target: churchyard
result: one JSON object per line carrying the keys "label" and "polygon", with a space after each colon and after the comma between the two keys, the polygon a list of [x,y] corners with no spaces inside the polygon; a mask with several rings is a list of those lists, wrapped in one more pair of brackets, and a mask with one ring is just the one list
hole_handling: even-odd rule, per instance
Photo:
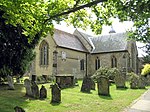
{"label": "churchyard", "polygon": [[[14,111],[14,107],[18,106],[23,108],[26,112],[119,112],[130,105],[131,103],[147,90],[148,89],[130,89],[129,83],[127,81],[126,86],[128,88],[122,89],[116,89],[116,85],[112,83],[109,87],[109,89],[110,95],[105,96],[101,95],[97,95],[99,94],[97,87],[97,85],[95,85],[95,90],[90,90],[90,92],[81,92],[82,80],[81,80],[79,81],[78,82],[78,86],[75,86],[71,88],[61,89],[61,101],[57,103],[55,103],[54,104],[55,100],[59,101],[59,98],[55,99],[52,102],[52,95],[51,90],[53,87],[50,88],[50,83],[42,84],[38,84],[39,90],[41,89],[42,85],[46,88],[47,92],[47,98],[33,98],[25,96],[26,92],[25,88],[23,84],[15,84],[15,90],[7,90],[8,86],[0,86],[0,104],[1,104],[0,108],[0,112],[12,112]],[[60,95],[56,96],[59,97],[59,96]]]}

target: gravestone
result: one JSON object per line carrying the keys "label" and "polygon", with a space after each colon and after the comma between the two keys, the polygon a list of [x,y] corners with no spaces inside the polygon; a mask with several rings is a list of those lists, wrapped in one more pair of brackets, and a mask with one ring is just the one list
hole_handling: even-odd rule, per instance
{"label": "gravestone", "polygon": [[149,86],[150,86],[150,77],[149,73],[146,77],[146,85]]}
{"label": "gravestone", "polygon": [[145,89],[145,77],[144,76],[140,76],[138,82],[138,88],[141,89]]}
{"label": "gravestone", "polygon": [[98,83],[97,88],[98,86],[98,95],[110,96],[109,85],[109,79],[106,77],[100,77],[97,82]]}
{"label": "gravestone", "polygon": [[95,90],[95,83],[91,78],[91,89],[94,90]]}
{"label": "gravestone", "polygon": [[81,93],[82,92],[90,93],[91,87],[91,78],[90,78],[86,76],[83,78],[83,80],[81,89]]}
{"label": "gravestone", "polygon": [[52,95],[51,103],[60,103],[61,101],[61,90],[56,82],[54,86],[53,84],[51,91]]}
{"label": "gravestone", "polygon": [[18,76],[16,79],[17,84],[18,83],[20,83],[20,78]]}
{"label": "gravestone", "polygon": [[138,87],[138,77],[133,76],[131,79],[130,84],[130,88],[133,89],[137,89]]}
{"label": "gravestone", "polygon": [[14,85],[14,81],[12,77],[8,75],[7,77],[9,88],[7,89],[12,90],[16,89],[15,88]]}
{"label": "gravestone", "polygon": [[40,90],[40,99],[48,98],[47,97],[47,92],[46,88],[42,85],[41,89]]}
{"label": "gravestone", "polygon": [[24,85],[26,90],[26,96],[32,96],[32,92],[31,87],[32,85],[30,80],[29,79],[25,79],[24,81]]}
{"label": "gravestone", "polygon": [[39,88],[35,82],[33,81],[31,82],[32,84],[31,88],[32,92],[32,97],[36,99],[39,98]]}
{"label": "gravestone", "polygon": [[115,80],[116,88],[125,88],[126,87],[125,84],[126,78],[124,73],[123,72],[121,73],[116,74],[114,80]]}
{"label": "gravestone", "polygon": [[15,112],[24,112],[26,111],[22,108],[18,106],[17,106],[15,107],[14,108]]}

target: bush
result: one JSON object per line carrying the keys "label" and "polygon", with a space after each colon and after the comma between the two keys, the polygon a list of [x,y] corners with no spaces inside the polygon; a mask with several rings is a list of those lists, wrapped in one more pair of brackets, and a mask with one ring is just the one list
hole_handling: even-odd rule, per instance
{"label": "bush", "polygon": [[142,69],[142,73],[140,74],[145,75],[146,75],[150,74],[150,64],[148,64],[144,65],[144,68]]}
{"label": "bush", "polygon": [[114,80],[115,75],[121,74],[120,73],[120,71],[116,68],[109,68],[105,67],[101,67],[93,74],[92,78],[95,80],[99,79],[101,76],[104,76],[110,79],[110,80]]}

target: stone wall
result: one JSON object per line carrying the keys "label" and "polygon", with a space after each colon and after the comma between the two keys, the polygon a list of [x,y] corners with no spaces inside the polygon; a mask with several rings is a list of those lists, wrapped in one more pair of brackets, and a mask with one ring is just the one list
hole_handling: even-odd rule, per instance
{"label": "stone wall", "polygon": [[[57,70],[58,74],[74,74],[75,76],[75,78],[83,78],[84,75],[85,77],[86,67],[86,54],[84,52],[80,52],[69,49],[61,48],[57,48],[58,55],[57,66]],[[84,59],[84,70],[80,70],[80,60],[81,60]],[[66,59],[63,59],[62,56],[62,52],[66,54]]]}
{"label": "stone wall", "polygon": [[39,76],[44,75],[52,75],[52,71],[53,67],[52,69],[53,59],[53,52],[56,48],[56,44],[54,42],[53,38],[49,35],[48,34],[47,38],[42,38],[44,39],[39,42],[40,43],[43,41],[47,42],[49,46],[48,51],[49,49],[49,53],[48,56],[49,54],[48,65],[40,65],[40,44],[37,45],[35,49],[36,55],[35,60],[33,65],[32,63],[32,68],[36,70],[31,70],[34,72],[31,72],[31,75],[35,75]]}
{"label": "stone wall", "polygon": [[111,68],[111,60],[112,56],[115,56],[117,60],[117,67],[118,69],[122,69],[122,67],[125,67],[126,69],[127,65],[127,57],[124,57],[124,55],[127,55],[127,52],[115,52],[117,53],[113,52],[115,53],[110,53],[96,54],[91,55],[89,60],[90,62],[88,63],[90,63],[88,67],[89,68],[88,72],[89,70],[89,74],[91,74],[91,75],[95,73],[96,69],[95,71],[95,59],[98,57],[100,60],[100,67],[107,67]]}

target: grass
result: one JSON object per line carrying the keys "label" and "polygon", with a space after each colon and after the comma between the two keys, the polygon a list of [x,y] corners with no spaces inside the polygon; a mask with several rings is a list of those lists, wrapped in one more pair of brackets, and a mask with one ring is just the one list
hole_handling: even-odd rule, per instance
{"label": "grass", "polygon": [[[119,112],[128,106],[129,106],[132,101],[136,99],[143,93],[147,90],[145,89],[137,89],[133,90],[129,89],[121,90],[116,90],[116,89],[115,85],[110,86],[110,92],[111,96],[110,97],[104,96],[99,96],[97,93],[97,89],[96,91],[92,90],[90,94],[80,92],[81,85],[81,81],[80,80],[79,84],[80,85],[73,88],[63,89],[62,92],[61,97],[62,95],[62,102],[59,104],[50,104],[51,98],[51,93],[50,84],[44,84],[47,89],[48,93],[48,98],[44,100],[37,100],[25,97],[25,89],[22,84],[15,85],[16,89],[14,91],[10,90],[7,90],[7,87],[3,86],[4,87],[0,86],[0,112],[11,112],[15,111],[12,109],[16,106],[20,106],[26,110],[26,112]],[[41,85],[38,86],[41,87]]]}

